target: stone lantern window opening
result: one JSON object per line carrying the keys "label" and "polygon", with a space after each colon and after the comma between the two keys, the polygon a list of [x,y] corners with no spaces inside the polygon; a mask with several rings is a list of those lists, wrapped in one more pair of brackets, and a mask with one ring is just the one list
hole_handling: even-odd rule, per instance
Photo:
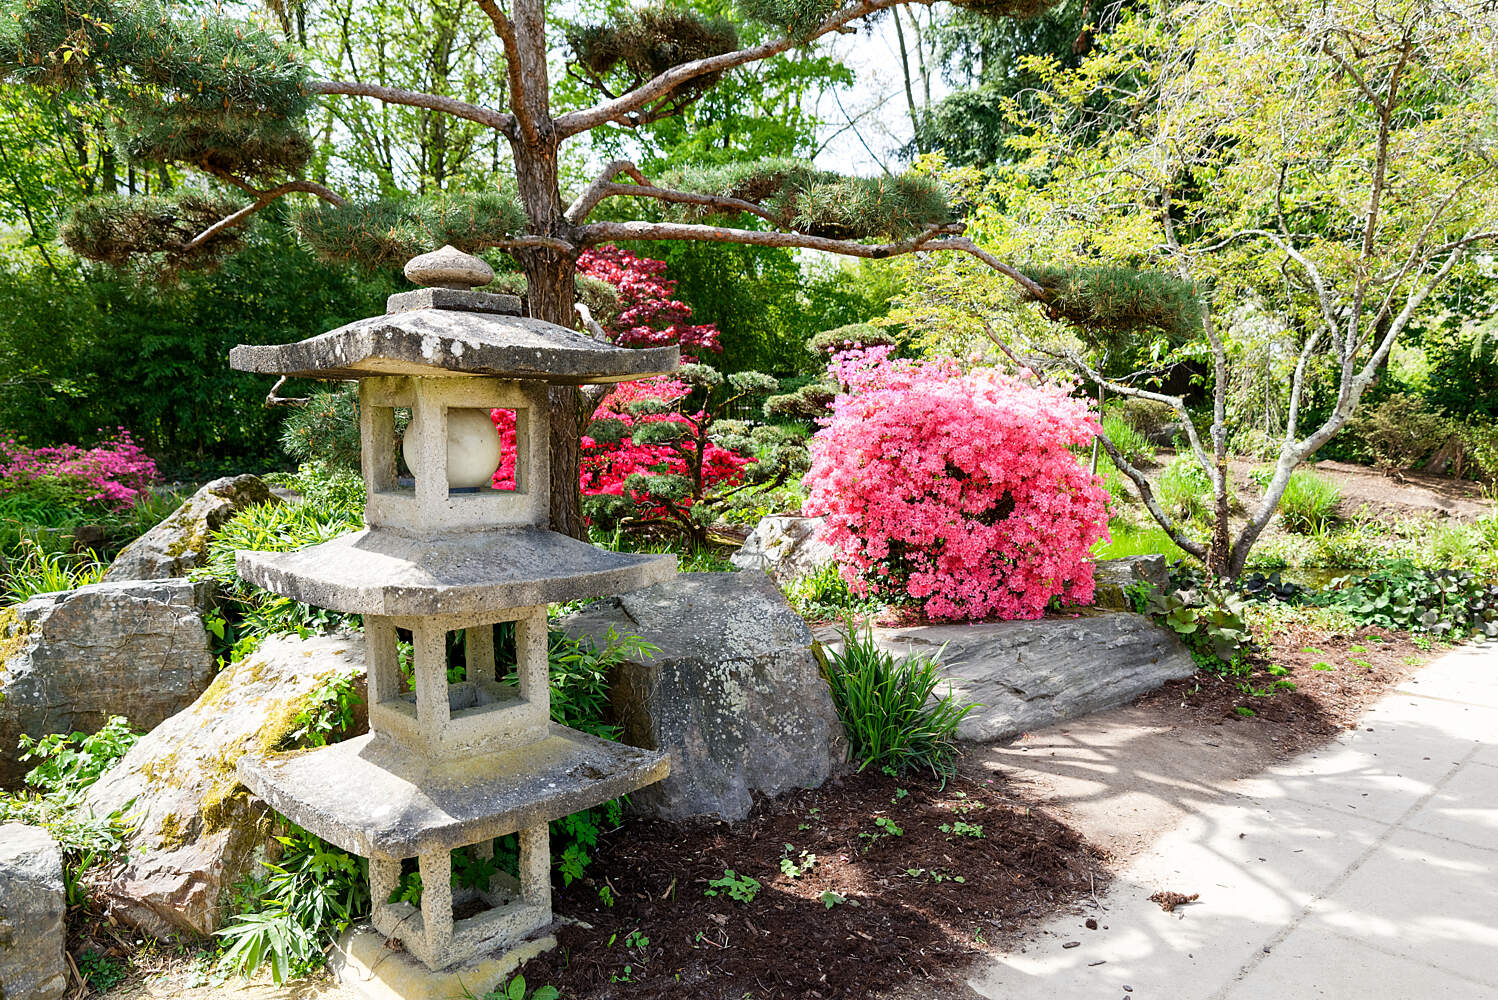
{"label": "stone lantern window opening", "polygon": [[[360,379],[361,444],[371,458],[365,467],[367,524],[424,533],[521,525],[545,526],[549,516],[549,439],[533,429],[545,426],[535,415],[547,412],[547,385],[482,377],[420,378],[389,376]],[[501,462],[498,430],[493,430],[496,456],[482,486],[452,488],[449,473],[449,412],[461,411],[465,419],[489,421],[493,409],[511,410],[515,418],[514,489],[494,489],[491,475]],[[412,417],[404,435],[397,435],[397,410],[409,408]],[[414,481],[404,485],[398,469],[403,456]]]}

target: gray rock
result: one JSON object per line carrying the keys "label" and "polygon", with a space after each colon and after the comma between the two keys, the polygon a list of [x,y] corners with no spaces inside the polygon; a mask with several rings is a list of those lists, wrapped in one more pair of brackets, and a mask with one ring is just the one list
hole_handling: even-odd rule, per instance
{"label": "gray rock", "polygon": [[730,556],[730,562],[740,570],[768,572],[778,583],[786,584],[835,560],[836,552],[820,535],[826,518],[789,515],[770,515],[762,518],[740,548]]}
{"label": "gray rock", "polygon": [[1130,610],[1131,606],[1124,589],[1140,583],[1147,583],[1158,591],[1167,590],[1169,583],[1168,565],[1165,556],[1158,554],[1145,554],[1114,559],[1102,560],[1096,563],[1094,572],[1095,590],[1094,605],[1100,608],[1122,610]]}
{"label": "gray rock", "polygon": [[263,803],[251,797],[238,780],[236,767],[243,754],[276,748],[310,695],[334,675],[363,672],[365,652],[363,636],[338,634],[302,640],[292,636],[269,639],[255,653],[223,669],[196,701],[152,730],[88,790],[84,806],[101,816],[120,810],[136,825],[126,844],[129,861],[102,889],[112,917],[155,935],[212,933],[222,922],[221,901],[236,881],[254,868],[268,841],[272,817]]}
{"label": "gray rock", "polygon": [[1140,615],[1107,611],[1063,619],[873,629],[877,644],[896,653],[940,654],[941,671],[959,700],[979,705],[961,722],[959,737],[980,742],[999,742],[1041,727],[1130,702],[1169,680],[1190,676],[1196,667],[1182,642]]}
{"label": "gray rock", "polygon": [[73,590],[40,595],[27,602],[0,611],[0,787],[16,786],[28,768],[18,761],[17,742],[22,733],[36,738],[49,733],[98,730],[112,715],[124,716],[135,729],[149,729],[193,701],[213,678],[214,661],[201,615],[211,607],[212,584],[173,579],[95,584]]}
{"label": "gray rock", "polygon": [[65,902],[61,851],[48,833],[41,828],[20,824],[0,824],[0,997],[4,1000],[57,1000],[63,996],[67,985],[64,954],[65,936]]}
{"label": "gray rock", "polygon": [[266,484],[255,475],[219,478],[202,487],[178,509],[123,550],[105,574],[104,581],[168,579],[187,576],[193,570],[206,564],[210,536],[239,511],[256,504],[279,502]]}
{"label": "gray rock", "polygon": [[819,786],[846,754],[846,743],[826,683],[811,652],[812,635],[770,578],[757,574],[689,573],[649,588],[603,600],[565,619],[561,626],[569,635],[602,643],[611,628],[620,636],[636,635],[660,649],[652,658],[622,663],[611,676],[611,704],[626,743],[670,753],[670,777],[630,796],[636,810],[668,819],[705,815],[732,821],[746,817],[755,792],[773,796],[795,788]]}

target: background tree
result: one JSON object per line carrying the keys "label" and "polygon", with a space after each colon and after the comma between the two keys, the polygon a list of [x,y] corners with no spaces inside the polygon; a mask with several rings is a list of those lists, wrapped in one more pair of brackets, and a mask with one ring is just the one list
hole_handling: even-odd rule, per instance
{"label": "background tree", "polygon": [[[741,159],[650,177],[631,162],[613,160],[570,200],[562,196],[561,152],[565,143],[604,127],[636,128],[679,115],[733,71],[791,51],[913,0],[743,0],[734,13],[763,38],[745,45],[738,25],[723,17],[668,4],[621,9],[604,21],[569,28],[570,70],[591,92],[593,104],[553,111],[553,70],[544,0],[478,0],[458,16],[483,14],[504,68],[503,110],[440,92],[365,80],[314,78],[290,45],[262,28],[211,14],[193,20],[148,0],[7,0],[0,10],[0,75],[60,94],[103,93],[110,108],[115,147],[133,164],[190,166],[213,180],[149,198],[109,198],[80,205],[62,231],[69,246],[85,257],[122,264],[142,261],[169,272],[210,265],[240,247],[248,219],[285,196],[312,196],[294,219],[300,237],[327,258],[387,266],[443,243],[511,254],[525,276],[529,313],[555,323],[572,324],[576,259],[587,248],[629,240],[681,240],[808,248],[870,259],[941,248],[969,253],[1044,301],[1047,289],[966,239],[939,187],[929,177],[845,178],[792,158]],[[352,200],[335,189],[337,177],[307,178],[315,166],[309,125],[326,97],[363,99],[445,115],[463,127],[480,126],[508,148],[509,160],[494,188],[469,192],[447,191],[407,196]],[[583,531],[578,496],[578,427],[588,407],[575,389],[557,389],[553,398],[553,526],[576,535]],[[643,199],[660,220],[593,221],[595,210],[609,199]],[[1033,15],[1045,7],[1043,0],[963,0],[964,6],[990,17]],[[1105,301],[1085,297],[1074,319],[1110,324]]]}
{"label": "background tree", "polygon": [[[911,267],[924,291],[906,307],[905,318],[951,316],[959,332],[989,336],[1018,364],[1062,370],[1106,387],[1109,393],[1155,401],[1176,411],[1191,457],[1212,484],[1211,535],[1198,539],[1156,501],[1149,480],[1104,437],[1103,445],[1174,541],[1220,576],[1236,576],[1279,503],[1291,473],[1345,427],[1411,323],[1440,313],[1431,294],[1470,265],[1471,252],[1498,239],[1495,23],[1482,4],[1420,0],[1376,7],[1281,0],[1242,0],[1207,8],[1158,5],[1119,24],[1106,46],[1069,71],[1050,58],[1028,64],[1046,83],[1028,106],[1011,105],[1024,131],[1010,143],[1022,156],[984,191],[988,205],[974,214],[974,235],[1020,265],[1049,291],[1049,308],[1069,311],[1091,296],[1128,297],[1140,283],[1114,269],[1167,268],[1198,289],[1199,311],[1184,297],[1170,313],[1156,315],[1147,336],[1101,336],[1083,329],[1067,335],[1009,311],[981,270],[931,260]],[[1228,463],[1232,424],[1258,408],[1230,407],[1230,393],[1255,356],[1234,326],[1245,308],[1275,317],[1262,354],[1273,361],[1274,471],[1262,498],[1235,527]],[[1165,379],[1185,366],[1207,384],[1206,412],[1195,412]],[[1101,108],[1092,99],[1100,91],[1118,96]]]}

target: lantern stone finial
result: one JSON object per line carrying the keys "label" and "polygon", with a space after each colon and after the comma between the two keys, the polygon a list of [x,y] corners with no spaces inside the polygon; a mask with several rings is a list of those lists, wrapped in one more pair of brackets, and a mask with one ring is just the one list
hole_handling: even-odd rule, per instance
{"label": "lantern stone finial", "polygon": [[495,277],[493,269],[482,259],[463,252],[450,245],[445,245],[438,250],[417,256],[406,263],[404,270],[405,277],[414,283],[422,286],[466,290],[489,284]]}

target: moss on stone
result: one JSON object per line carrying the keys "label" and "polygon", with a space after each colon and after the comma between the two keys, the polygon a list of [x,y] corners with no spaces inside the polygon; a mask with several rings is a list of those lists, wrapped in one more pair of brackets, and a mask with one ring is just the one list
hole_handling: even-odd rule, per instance
{"label": "moss on stone", "polygon": [[169,813],[161,822],[157,831],[157,838],[160,849],[166,851],[173,851],[184,845],[188,839],[187,824],[175,813]]}
{"label": "moss on stone", "polygon": [[24,648],[32,627],[30,623],[21,619],[14,606],[0,608],[0,677],[4,676],[4,664]]}

